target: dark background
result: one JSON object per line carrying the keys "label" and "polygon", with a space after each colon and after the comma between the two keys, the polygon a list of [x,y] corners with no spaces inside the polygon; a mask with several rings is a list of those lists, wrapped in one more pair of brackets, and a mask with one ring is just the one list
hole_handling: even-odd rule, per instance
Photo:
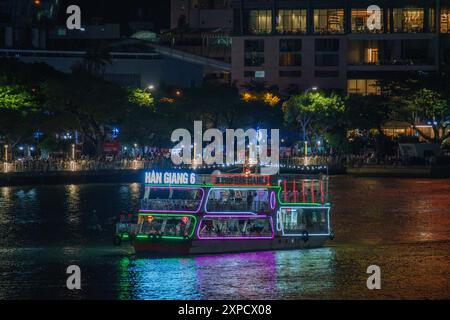
{"label": "dark background", "polygon": [[110,23],[115,23],[126,24],[131,21],[140,21],[153,22],[155,26],[154,31],[169,28],[170,24],[170,0],[127,0],[123,1],[111,0],[62,0],[58,19],[61,23],[65,21],[67,17],[65,12],[67,7],[74,4],[80,6],[82,14],[82,20],[96,18],[103,18],[103,22]]}

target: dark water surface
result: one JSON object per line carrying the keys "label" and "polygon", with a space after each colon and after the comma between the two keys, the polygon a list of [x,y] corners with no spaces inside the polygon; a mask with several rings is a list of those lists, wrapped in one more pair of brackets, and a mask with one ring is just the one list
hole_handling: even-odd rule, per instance
{"label": "dark water surface", "polygon": [[[235,254],[181,258],[135,258],[125,246],[118,249],[111,246],[111,227],[106,220],[120,212],[131,212],[137,208],[141,192],[140,184],[107,184],[17,187],[0,187],[0,299],[50,299],[266,299],[336,298],[377,299],[387,298],[400,299],[450,299],[450,180],[331,177],[330,189],[332,200],[332,223],[337,238],[322,249]],[[66,267],[73,264],[80,265],[82,272],[82,291],[69,291],[66,287]],[[366,286],[367,268],[371,264],[380,265],[382,273],[382,290],[369,291]],[[98,216],[105,230],[99,234],[88,230],[94,214]]]}

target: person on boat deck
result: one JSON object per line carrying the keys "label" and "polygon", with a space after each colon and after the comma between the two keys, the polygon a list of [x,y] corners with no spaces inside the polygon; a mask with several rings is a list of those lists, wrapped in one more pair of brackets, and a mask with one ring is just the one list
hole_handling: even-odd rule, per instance
{"label": "person on boat deck", "polygon": [[250,191],[247,195],[247,210],[251,208],[252,207],[253,199],[253,195]]}
{"label": "person on boat deck", "polygon": [[253,211],[257,211],[259,210],[258,205],[258,204],[260,200],[260,196],[258,192],[255,192],[254,195],[253,200],[253,204],[252,209]]}

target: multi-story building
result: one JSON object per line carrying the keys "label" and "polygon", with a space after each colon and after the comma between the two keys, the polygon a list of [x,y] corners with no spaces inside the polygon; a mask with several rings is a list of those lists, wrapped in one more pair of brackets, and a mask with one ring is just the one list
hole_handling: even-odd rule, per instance
{"label": "multi-story building", "polygon": [[233,13],[230,0],[171,0],[171,10],[170,21],[171,29],[161,35],[161,43],[165,45],[169,45],[176,49],[202,56],[229,62],[231,58],[231,32],[233,29]]}
{"label": "multi-story building", "polygon": [[[437,72],[442,65],[449,62],[450,8],[450,0],[258,0],[232,0],[234,22],[232,45],[232,79],[241,85],[252,80],[263,80],[269,85],[276,85],[283,91],[296,91],[316,87],[323,89],[334,89],[350,93],[366,94],[378,92],[377,80],[400,75],[412,71]],[[371,15],[376,12],[367,10],[370,5],[377,5],[380,9],[377,19],[381,23],[373,29]]]}
{"label": "multi-story building", "polygon": [[0,0],[0,47],[42,48],[46,48],[46,29],[56,20],[59,8],[59,0]]}
{"label": "multi-story building", "polygon": [[212,29],[214,28],[233,29],[233,12],[231,9],[231,0],[171,0],[171,29],[187,26],[194,29]]}

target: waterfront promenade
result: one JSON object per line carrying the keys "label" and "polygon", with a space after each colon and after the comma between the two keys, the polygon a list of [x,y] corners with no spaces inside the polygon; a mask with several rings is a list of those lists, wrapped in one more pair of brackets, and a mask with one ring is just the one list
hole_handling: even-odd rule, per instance
{"label": "waterfront promenade", "polygon": [[[87,160],[38,160],[16,161],[8,163],[0,163],[0,186],[38,184],[85,183],[126,183],[141,182],[144,171],[153,169],[158,170],[183,169],[188,170],[194,170],[199,173],[209,174],[216,170],[233,173],[242,171],[242,166],[210,165],[212,166],[202,165],[194,168],[173,166],[171,160],[166,158],[154,160],[129,160],[109,161]],[[377,177],[431,178],[450,178],[450,166],[417,165],[357,163],[348,163],[324,157],[311,157],[307,159],[297,157],[280,159],[280,172],[288,174],[310,174],[320,172],[332,175],[347,174],[356,176]]]}

